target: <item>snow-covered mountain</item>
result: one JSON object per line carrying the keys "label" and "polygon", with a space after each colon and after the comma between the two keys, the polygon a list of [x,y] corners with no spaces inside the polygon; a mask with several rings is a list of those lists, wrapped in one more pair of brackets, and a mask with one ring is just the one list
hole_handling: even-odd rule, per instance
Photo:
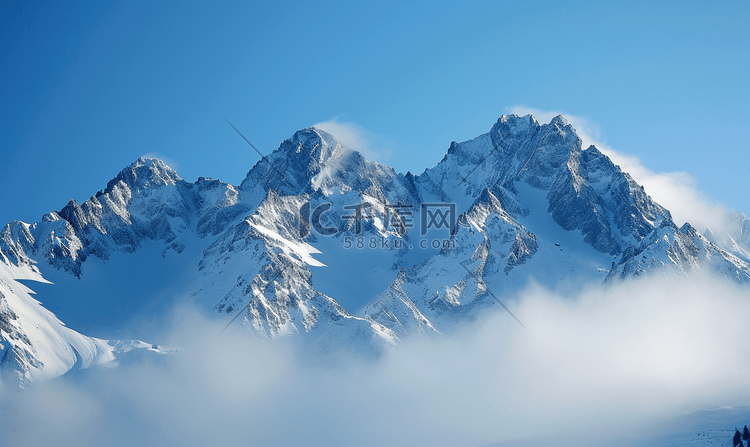
{"label": "snow-covered mountain", "polygon": [[[16,221],[5,225],[0,236],[0,370],[23,383],[112,359],[119,343],[103,341],[131,335],[133,318],[158,315],[174,303],[189,302],[231,326],[265,337],[296,335],[317,354],[348,350],[377,356],[408,336],[440,336],[498,306],[498,298],[510,296],[532,280],[554,289],[575,290],[590,284],[667,271],[687,274],[700,269],[718,273],[744,284],[750,283],[750,221],[738,213],[731,217],[731,231],[701,233],[688,224],[676,226],[668,210],[651,200],[646,191],[595,147],[583,148],[574,128],[560,115],[544,126],[532,116],[502,116],[489,132],[464,143],[453,142],[441,162],[419,175],[396,173],[391,167],[367,160],[318,128],[302,129],[252,168],[238,187],[204,177],[190,184],[160,160],[142,158],[118,173],[105,188],[81,204],[72,201],[32,225]],[[30,297],[31,287],[39,289],[38,302]],[[37,282],[29,287],[17,281],[26,279]],[[64,326],[50,311],[65,320],[73,329]]]}
{"label": "snow-covered mountain", "polygon": [[17,280],[30,280],[44,283],[48,282],[35,269],[25,265],[18,266],[0,263],[0,385],[11,383],[23,387],[30,385],[35,380],[42,380],[62,375],[72,369],[84,369],[96,365],[112,362],[118,357],[130,354],[133,350],[148,351],[163,354],[173,351],[136,340],[115,340],[109,341],[84,335],[67,327],[52,313],[31,296],[35,292]]}

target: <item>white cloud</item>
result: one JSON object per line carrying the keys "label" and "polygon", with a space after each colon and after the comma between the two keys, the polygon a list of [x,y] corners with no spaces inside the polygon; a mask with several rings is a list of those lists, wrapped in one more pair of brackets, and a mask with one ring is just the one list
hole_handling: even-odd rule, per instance
{"label": "white cloud", "polygon": [[318,123],[313,126],[334,136],[345,146],[361,153],[369,160],[385,163],[391,158],[392,152],[392,147],[382,136],[368,130],[357,124],[349,122],[341,122],[334,118],[334,119]]}
{"label": "white cloud", "polygon": [[698,189],[697,180],[687,172],[655,172],[645,167],[637,157],[620,153],[601,141],[599,126],[589,119],[559,111],[546,111],[523,106],[513,106],[510,112],[519,115],[533,114],[541,123],[549,122],[554,116],[563,115],[573,125],[582,141],[584,149],[593,144],[624,171],[630,174],[636,182],[643,186],[648,194],[658,203],[667,208],[678,226],[688,222],[702,233],[706,228],[727,230],[728,214],[726,207]]}
{"label": "white cloud", "polygon": [[45,383],[22,393],[0,393],[0,430],[7,445],[406,445],[415,446],[458,445],[477,446],[516,439],[537,438],[533,445],[554,438],[556,445],[617,445],[623,436],[643,436],[649,425],[689,410],[747,399],[750,386],[750,326],[746,324],[750,301],[747,291],[717,279],[646,278],[608,287],[598,287],[574,296],[561,296],[532,285],[516,304],[508,303],[529,331],[501,312],[468,326],[460,333],[438,341],[413,340],[379,361],[355,359],[345,362],[312,362],[297,350],[296,339],[265,341],[243,336],[240,330],[217,335],[225,322],[207,321],[192,310],[175,312],[169,342],[185,349],[180,355],[169,357],[143,357],[134,362]]}

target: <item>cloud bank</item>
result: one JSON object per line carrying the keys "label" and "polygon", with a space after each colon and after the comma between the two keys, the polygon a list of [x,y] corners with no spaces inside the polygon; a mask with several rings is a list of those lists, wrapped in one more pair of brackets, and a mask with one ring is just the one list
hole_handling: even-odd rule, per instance
{"label": "cloud bank", "polygon": [[506,314],[498,312],[443,340],[409,340],[399,349],[379,360],[312,361],[302,353],[295,337],[267,342],[242,335],[242,330],[217,335],[224,323],[207,320],[191,309],[175,309],[167,340],[184,351],[177,356],[124,359],[117,368],[100,369],[47,382],[23,392],[4,392],[0,397],[0,432],[8,445],[339,445],[478,446],[524,439],[555,439],[555,445],[632,445],[657,421],[705,406],[747,400],[750,381],[750,324],[750,293],[732,284],[710,278],[652,277],[564,296],[531,284],[511,309],[529,329],[525,330]]}
{"label": "cloud bank", "polygon": [[646,191],[656,202],[667,208],[678,226],[688,222],[703,233],[707,228],[728,230],[728,211],[726,207],[698,189],[696,178],[685,172],[655,172],[645,167],[638,158],[618,152],[601,141],[599,127],[589,119],[559,111],[546,111],[523,106],[513,106],[510,113],[521,115],[532,114],[542,123],[548,123],[554,116],[564,115],[575,129],[581,138],[584,149],[593,144],[625,172],[629,173]]}

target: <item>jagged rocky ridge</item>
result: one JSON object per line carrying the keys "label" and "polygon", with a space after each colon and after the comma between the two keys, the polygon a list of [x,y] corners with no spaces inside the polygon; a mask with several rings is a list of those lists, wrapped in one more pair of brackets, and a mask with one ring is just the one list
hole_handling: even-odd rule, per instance
{"label": "jagged rocky ridge", "polygon": [[[160,160],[141,158],[121,172],[101,191],[80,205],[75,200],[31,225],[18,221],[7,224],[0,235],[0,260],[6,280],[0,299],[0,369],[26,383],[47,368],[35,353],[45,350],[28,337],[29,327],[18,323],[18,304],[6,298],[19,296],[17,278],[42,281],[51,268],[85,280],[90,258],[106,262],[114,255],[131,254],[155,243],[162,257],[184,257],[193,268],[182,292],[208,313],[265,338],[296,334],[318,354],[350,349],[376,356],[411,335],[437,336],[498,306],[493,296],[506,296],[524,287],[530,278],[553,288],[576,288],[591,282],[611,281],[668,270],[688,274],[699,268],[727,276],[740,283],[750,283],[750,221],[739,213],[732,216],[734,232],[701,233],[688,224],[678,227],[668,212],[594,146],[584,149],[574,128],[560,115],[544,126],[531,116],[502,116],[488,133],[462,143],[453,142],[441,162],[419,175],[397,173],[390,167],[367,160],[317,128],[302,129],[252,168],[239,188],[207,177],[187,183]],[[423,230],[422,225],[437,208],[448,226]],[[99,348],[113,356],[105,341],[85,337],[61,325]],[[27,298],[31,312],[53,318],[50,312]]]}

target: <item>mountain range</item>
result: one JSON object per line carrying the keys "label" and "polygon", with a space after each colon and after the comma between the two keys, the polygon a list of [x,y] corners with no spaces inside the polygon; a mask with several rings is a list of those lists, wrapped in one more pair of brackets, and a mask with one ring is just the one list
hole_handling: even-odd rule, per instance
{"label": "mountain range", "polygon": [[486,134],[461,143],[452,142],[441,162],[418,175],[397,173],[391,167],[368,160],[318,128],[301,129],[253,167],[239,186],[204,177],[190,183],[159,159],[140,158],[117,174],[103,189],[81,204],[73,200],[32,224],[13,220],[0,233],[0,381],[22,386],[139,352],[170,353],[155,343],[160,320],[174,305],[193,304],[205,315],[227,323],[225,329],[270,338],[293,336],[319,356],[343,353],[376,357],[397,347],[407,337],[444,337],[468,322],[499,310],[532,280],[553,290],[579,290],[584,286],[667,272],[689,275],[698,270],[725,276],[740,284],[750,285],[750,219],[735,211],[725,229],[697,229],[686,223],[678,227],[668,210],[651,199],[644,188],[593,145],[583,149],[581,138],[562,115],[543,125],[532,116],[503,115]]}

